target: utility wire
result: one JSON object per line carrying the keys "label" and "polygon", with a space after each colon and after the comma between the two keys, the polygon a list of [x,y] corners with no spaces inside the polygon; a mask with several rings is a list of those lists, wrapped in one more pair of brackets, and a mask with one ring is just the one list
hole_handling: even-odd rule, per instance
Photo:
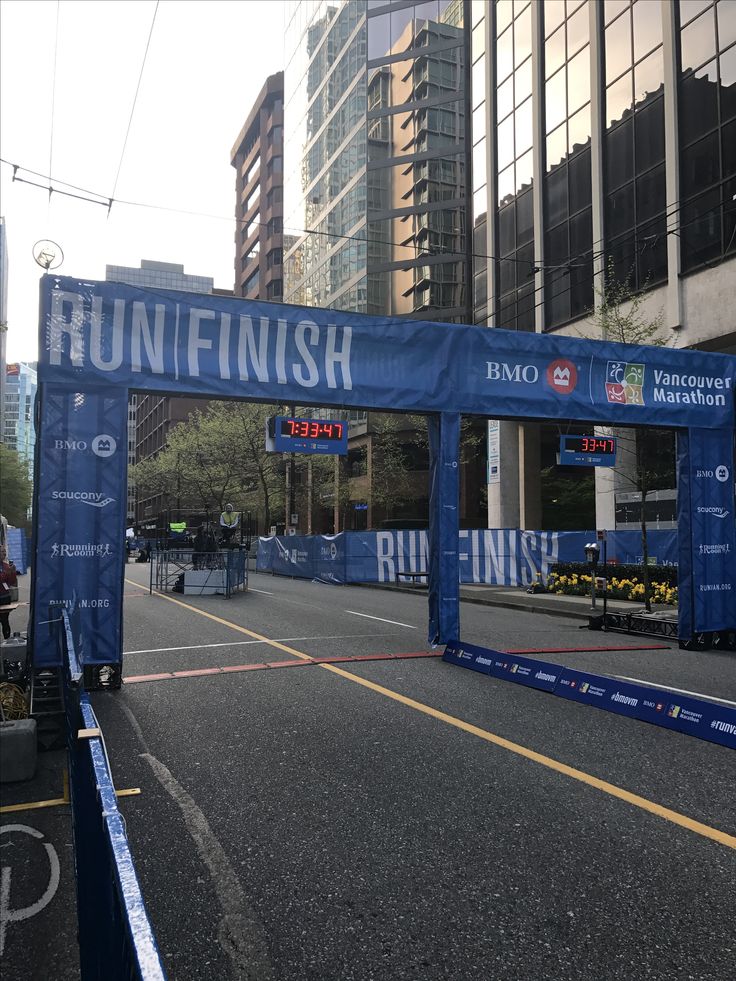
{"label": "utility wire", "polygon": [[[473,252],[469,253],[437,249],[424,249],[419,245],[382,239],[370,238],[366,235],[339,233],[314,229],[282,228],[282,234],[312,235],[336,239],[414,249],[417,258],[433,256],[455,257],[458,261],[467,257],[495,262],[512,262],[530,267],[530,275],[543,271],[585,269],[589,263],[610,253],[610,249],[603,248],[591,253],[581,253],[568,259],[547,264],[537,263],[533,260],[494,256],[489,254]],[[13,181],[26,184],[73,198],[100,205],[110,209],[113,203],[124,206],[142,208],[226,222],[235,221],[237,225],[247,226],[253,224],[262,228],[267,227],[267,222],[250,220],[240,217],[226,216],[145,202],[114,198],[64,181],[57,183],[81,193],[75,194],[55,186],[48,186],[31,181],[18,175],[18,170],[48,181],[50,176],[0,158],[1,163],[13,168]],[[665,235],[676,234],[722,207],[719,203],[690,222],[675,229],[666,230]],[[690,201],[677,205],[654,220],[668,220],[681,211]],[[636,238],[639,231],[635,228],[619,241],[619,245]],[[585,265],[574,261],[587,255]],[[540,286],[527,295],[532,296],[545,287]],[[590,244],[594,245],[604,242],[604,237]],[[647,240],[657,239],[660,235],[650,235]],[[572,287],[553,295],[562,295]],[[499,298],[497,293],[491,300]],[[649,247],[645,241],[643,248]]]}
{"label": "utility wire", "polygon": [[[49,183],[51,183],[53,152],[54,132],[55,110],[55,99],[57,70],[58,48],[59,28],[60,6],[60,0],[57,0],[55,33],[54,54],[52,83],[51,106],[50,132],[49,155]],[[49,205],[50,203],[52,190],[49,186]]]}
{"label": "utility wire", "polygon": [[146,62],[159,5],[160,0],[156,0],[156,3],[147,40],[142,62],[137,84],[128,122],[123,145],[111,196],[110,197],[110,208],[114,199],[126,149],[133,118]]}

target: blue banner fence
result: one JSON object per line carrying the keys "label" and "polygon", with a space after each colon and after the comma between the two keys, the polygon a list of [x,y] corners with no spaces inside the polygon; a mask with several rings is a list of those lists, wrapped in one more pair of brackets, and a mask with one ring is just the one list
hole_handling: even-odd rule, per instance
{"label": "blue banner fence", "polygon": [[[428,532],[424,530],[345,532],[332,536],[280,536],[259,539],[256,571],[342,584],[363,582],[390,583],[428,572]],[[460,583],[523,587],[536,583],[538,572],[544,581],[556,563],[585,561],[584,546],[596,537],[594,531],[547,532],[513,529],[460,530],[458,553]],[[608,532],[609,575],[615,575],[616,565],[642,563],[641,536],[639,531]],[[648,535],[649,559],[657,566],[678,565],[677,531],[651,530]],[[650,571],[656,580],[656,567]]]}
{"label": "blue banner fence", "polygon": [[148,918],[128,842],[124,820],[119,811],[102,732],[83,685],[83,668],[78,658],[71,618],[65,609],[55,621],[63,669],[63,684],[76,871],[78,927],[81,979],[87,981],[165,981],[166,977],[151,924]]}
{"label": "blue banner fence", "polygon": [[611,676],[593,674],[559,664],[523,657],[513,653],[493,650],[452,640],[446,647],[442,660],[493,678],[519,684],[600,709],[673,730],[736,750],[736,709],[723,704],[659,687],[631,683]]}

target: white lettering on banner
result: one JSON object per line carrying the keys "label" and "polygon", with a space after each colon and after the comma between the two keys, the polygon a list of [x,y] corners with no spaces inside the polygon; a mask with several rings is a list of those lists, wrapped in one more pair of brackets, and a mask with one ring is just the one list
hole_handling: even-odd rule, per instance
{"label": "white lettering on banner", "polygon": [[729,734],[736,735],[736,725],[719,720],[711,720],[711,728],[715,729],[718,731]]}
{"label": "white lettering on banner", "polygon": [[216,319],[215,311],[197,308],[191,308],[189,314],[188,353],[188,369],[190,377],[199,377],[199,350],[212,350],[212,339],[200,336],[200,326],[202,321]]}
{"label": "white lettering on banner", "polygon": [[108,598],[97,598],[93,599],[85,598],[83,599],[57,599],[49,601],[49,605],[56,607],[72,608],[76,605],[81,609],[96,609],[100,608],[109,609],[112,601]]}
{"label": "white lettering on banner", "polygon": [[[179,378],[177,354],[180,304],[147,304],[139,300],[113,299],[111,317],[101,295],[85,300],[84,295],[52,289],[46,339],[49,363],[59,367],[67,357],[74,367],[84,367],[89,361],[95,368],[107,373],[120,369],[127,354],[131,372],[164,376],[171,366],[165,364],[165,354],[170,344],[174,359],[174,375]],[[353,328],[349,325],[319,325],[312,320],[302,320],[293,330],[286,320],[270,321],[268,317],[253,318],[240,314],[237,323],[237,352],[233,351],[240,381],[248,381],[253,377],[263,384],[292,382],[304,388],[315,388],[321,381],[329,389],[352,390],[351,351]],[[216,355],[217,371],[221,379],[229,380],[234,372],[231,360],[232,322],[230,314],[204,308],[190,307],[188,313],[186,346],[189,377],[198,378],[203,370],[201,352],[211,351]],[[213,359],[206,358],[209,371]],[[203,325],[210,321],[210,333]]]}
{"label": "white lettering on banner", "polygon": [[478,656],[475,662],[480,665],[492,665],[492,659],[482,657]]}
{"label": "white lettering on banner", "polygon": [[230,339],[231,318],[229,314],[223,313],[220,319],[219,358],[220,377],[223,379],[230,379],[230,365],[229,361]]}
{"label": "white lettering on banner", "polygon": [[53,500],[64,500],[77,501],[91,506],[103,508],[116,500],[111,497],[105,497],[103,493],[99,492],[59,491],[53,491],[51,495]]}
{"label": "white lettering on banner", "polygon": [[730,544],[701,544],[699,547],[699,555],[722,555],[730,553]]}
{"label": "white lettering on banner", "polygon": [[522,365],[517,363],[512,366],[505,362],[487,362],[487,380],[531,384],[535,384],[539,379],[539,372],[536,366],[532,365]]}
{"label": "white lettering on banner", "polygon": [[557,675],[545,672],[540,670],[533,676],[537,679],[548,682],[553,683],[557,680]]}
{"label": "white lettering on banner", "polygon": [[[51,297],[51,312],[49,320],[48,340],[50,365],[61,365],[63,338],[65,334],[69,339],[69,357],[74,367],[82,367],[84,363],[83,329],[84,309],[84,297],[78,294],[61,291],[53,291]],[[71,307],[68,320],[64,315],[65,307]]]}
{"label": "white lettering on banner", "polygon": [[697,513],[702,514],[710,514],[717,518],[724,518],[728,516],[730,512],[721,507],[699,507],[697,509]]}
{"label": "white lettering on banner", "polygon": [[268,383],[268,371],[267,356],[269,340],[270,324],[268,318],[260,317],[260,329],[258,335],[258,347],[256,351],[256,342],[253,322],[249,316],[240,316],[239,322],[238,364],[240,380],[245,381],[251,380],[248,371],[248,356],[255,372],[256,377],[260,383]]}
{"label": "white lettering on banner", "polygon": [[328,325],[327,332],[327,346],[325,362],[328,387],[333,389],[338,387],[335,374],[335,365],[339,364],[341,368],[343,388],[347,390],[352,390],[352,382],[350,368],[350,356],[352,336],[352,327],[346,325],[341,329],[342,341],[342,347],[338,352],[336,345],[338,329],[335,325]]}
{"label": "white lettering on banner", "polygon": [[86,558],[101,557],[111,555],[112,553],[110,544],[101,544],[91,543],[77,544],[59,543],[53,542],[51,548],[51,557],[82,558]]}
{"label": "white lettering on banner", "polygon": [[56,439],[54,442],[54,448],[57,449],[69,451],[83,451],[87,449],[87,443],[83,440],[76,440]]}
{"label": "white lettering on banner", "polygon": [[[302,366],[295,363],[291,366],[296,382],[305,387],[313,387],[317,385],[319,380],[319,374],[315,360],[307,345],[318,346],[319,330],[316,324],[308,320],[302,320],[297,326],[295,332],[295,340],[297,348],[303,359],[307,371],[305,376]],[[310,339],[305,338],[308,330]]]}
{"label": "white lettering on banner", "polygon": [[[93,365],[100,370],[106,372],[112,372],[117,370],[121,367],[123,359],[123,346],[125,307],[125,301],[121,299],[114,299],[113,325],[107,324],[103,325],[102,297],[94,296],[92,300],[90,319],[90,355]],[[111,349],[109,361],[103,358],[103,332],[106,340],[111,342]]]}
{"label": "white lettering on banner", "polygon": [[165,306],[161,304],[155,304],[153,335],[149,324],[146,305],[140,301],[134,301],[132,305],[131,338],[131,366],[133,371],[138,372],[142,371],[141,344],[145,347],[147,359],[153,373],[164,374],[164,344]]}
{"label": "white lettering on banner", "polygon": [[[718,406],[726,406],[726,395],[722,392],[731,388],[731,378],[689,374],[670,373],[659,369],[654,369],[654,376],[655,386],[653,396],[654,402],[674,404]],[[711,393],[713,389],[717,390],[718,394]]]}
{"label": "white lettering on banner", "polygon": [[286,347],[287,325],[286,320],[278,319],[277,324],[276,361],[277,380],[279,384],[287,384],[287,379],[285,369],[285,353]]}
{"label": "white lettering on banner", "polygon": [[395,580],[394,550],[394,535],[390,532],[376,532],[376,543],[378,567],[378,582],[391,582]]}
{"label": "white lettering on banner", "polygon": [[630,707],[636,707],[640,699],[624,695],[616,691],[611,697],[611,701],[624,704]]}
{"label": "white lettering on banner", "polygon": [[727,583],[699,584],[699,592],[708,592],[731,591],[732,587],[731,583],[725,582]]}

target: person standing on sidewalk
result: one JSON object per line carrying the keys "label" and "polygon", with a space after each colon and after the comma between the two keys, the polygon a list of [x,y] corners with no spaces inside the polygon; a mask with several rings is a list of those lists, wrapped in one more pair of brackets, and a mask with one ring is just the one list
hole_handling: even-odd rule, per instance
{"label": "person standing on sidewalk", "polygon": [[3,639],[7,640],[11,635],[9,619],[12,600],[11,589],[17,588],[17,576],[14,564],[7,559],[7,551],[5,546],[0,546],[0,623]]}

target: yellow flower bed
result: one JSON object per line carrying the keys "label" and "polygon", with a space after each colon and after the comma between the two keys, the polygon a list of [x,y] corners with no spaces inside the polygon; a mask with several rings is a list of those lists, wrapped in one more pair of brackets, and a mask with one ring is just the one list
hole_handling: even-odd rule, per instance
{"label": "yellow flower bed", "polygon": [[[574,574],[568,575],[551,573],[547,582],[547,590],[558,595],[589,595],[591,590],[591,576]],[[609,598],[643,602],[645,585],[636,578],[619,578],[612,576],[608,578],[606,591]],[[651,601],[657,604],[677,605],[678,588],[661,582],[651,581],[650,586]],[[600,585],[597,589],[597,595],[603,594]]]}

